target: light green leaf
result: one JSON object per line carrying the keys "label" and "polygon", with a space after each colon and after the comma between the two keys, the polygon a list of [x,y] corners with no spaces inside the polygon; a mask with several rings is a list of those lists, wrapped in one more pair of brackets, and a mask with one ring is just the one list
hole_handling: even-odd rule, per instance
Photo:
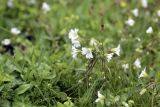
{"label": "light green leaf", "polygon": [[20,94],[26,93],[25,92],[32,87],[32,85],[30,84],[24,84],[20,86],[15,90],[17,92],[15,93],[19,95]]}

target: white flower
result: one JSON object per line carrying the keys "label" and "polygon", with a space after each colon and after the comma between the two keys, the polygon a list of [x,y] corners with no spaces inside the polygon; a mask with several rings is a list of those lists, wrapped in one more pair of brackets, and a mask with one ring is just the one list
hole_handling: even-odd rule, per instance
{"label": "white flower", "polygon": [[132,10],[132,14],[137,17],[139,15],[139,11],[138,8],[136,8]]}
{"label": "white flower", "polygon": [[17,35],[21,33],[21,32],[18,28],[14,27],[12,28],[11,29],[11,33],[15,35]]}
{"label": "white flower", "polygon": [[43,9],[44,13],[46,13],[50,11],[50,6],[47,4],[49,3],[43,2],[42,7],[42,11]]}
{"label": "white flower", "polygon": [[139,59],[137,58],[134,63],[134,64],[137,68],[141,68],[141,63]]}
{"label": "white flower", "polygon": [[72,41],[73,46],[76,48],[77,48],[81,46],[79,41],[77,40],[73,40],[75,41]]}
{"label": "white flower", "polygon": [[78,32],[79,30],[75,28],[76,29],[71,29],[68,35],[69,39],[71,39],[71,41],[73,45],[73,46],[77,48],[81,46],[79,41],[78,40]]}
{"label": "white flower", "polygon": [[78,33],[79,29],[78,29],[74,28],[76,29],[71,29],[68,36],[69,38],[69,40],[70,38],[72,42],[73,41],[78,38]]}
{"label": "white flower", "polygon": [[148,6],[148,0],[141,0],[141,3],[142,7],[147,8]]}
{"label": "white flower", "polygon": [[85,55],[87,59],[89,59],[93,58],[93,53],[92,55],[91,49],[83,47],[82,50],[82,55]]}
{"label": "white flower", "polygon": [[6,46],[11,44],[11,40],[9,39],[4,39],[1,43],[1,44]]}
{"label": "white flower", "polygon": [[125,72],[128,68],[129,70],[129,64],[123,64],[122,67],[124,70]]}
{"label": "white flower", "polygon": [[109,53],[111,54],[106,54],[106,57],[108,62],[112,59],[113,55],[113,53]]}
{"label": "white flower", "polygon": [[150,26],[146,31],[147,34],[149,34],[153,33],[153,28]]}
{"label": "white flower", "polygon": [[129,26],[133,26],[135,23],[135,22],[132,18],[128,18],[128,20],[124,22]]}
{"label": "white flower", "polygon": [[72,57],[73,59],[77,59],[78,50],[73,46],[72,47]]}
{"label": "white flower", "polygon": [[98,98],[94,101],[97,102],[103,103],[105,99],[105,96],[100,93],[100,91],[97,92],[98,96]]}
{"label": "white flower", "polygon": [[159,16],[160,18],[160,10],[157,11],[157,16]]}
{"label": "white flower", "polygon": [[113,49],[114,53],[119,56],[120,56],[120,44],[115,48]]}
{"label": "white flower", "polygon": [[140,75],[139,74],[139,78],[146,77],[149,75],[146,73],[146,66],[142,71]]}
{"label": "white flower", "polygon": [[13,1],[14,0],[8,0],[7,2],[7,6],[10,8],[12,8],[14,6]]}

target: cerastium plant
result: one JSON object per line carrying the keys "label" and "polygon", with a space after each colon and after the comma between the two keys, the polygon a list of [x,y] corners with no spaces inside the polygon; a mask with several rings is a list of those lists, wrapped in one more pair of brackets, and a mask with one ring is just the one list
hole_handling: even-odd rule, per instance
{"label": "cerastium plant", "polygon": [[71,40],[72,46],[72,53],[71,51],[72,57],[75,61],[76,60],[82,56],[83,57],[88,60],[86,68],[86,71],[84,75],[82,80],[87,84],[88,87],[89,83],[89,78],[92,73],[92,71],[96,64],[100,65],[101,71],[103,71],[105,74],[104,79],[106,76],[107,71],[110,72],[110,70],[108,66],[107,67],[107,62],[111,62],[110,61],[113,57],[114,56],[120,56],[120,45],[119,45],[115,48],[113,48],[108,51],[106,49],[103,44],[104,43],[102,43],[97,40],[93,38],[91,38],[90,43],[89,41],[88,46],[84,46],[80,41],[80,38],[78,33],[79,29],[78,29],[74,28],[76,29],[71,29],[68,35],[69,39]]}

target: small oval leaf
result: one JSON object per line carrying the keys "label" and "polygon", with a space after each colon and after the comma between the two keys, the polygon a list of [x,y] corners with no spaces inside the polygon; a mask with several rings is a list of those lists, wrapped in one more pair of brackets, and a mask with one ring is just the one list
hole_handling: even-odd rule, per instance
{"label": "small oval leaf", "polygon": [[22,94],[25,92],[30,88],[33,86],[30,84],[24,84],[20,86],[15,90],[16,94],[19,94],[17,95]]}

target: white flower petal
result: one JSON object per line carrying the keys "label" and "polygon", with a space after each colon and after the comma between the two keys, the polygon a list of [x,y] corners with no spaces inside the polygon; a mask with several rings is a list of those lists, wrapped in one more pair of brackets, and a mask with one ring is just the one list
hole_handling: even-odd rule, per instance
{"label": "white flower petal", "polygon": [[113,57],[113,53],[108,54],[106,55],[107,59],[107,60],[109,63],[112,58]]}
{"label": "white flower petal", "polygon": [[72,47],[72,57],[73,59],[77,59],[78,50],[73,46]]}
{"label": "white flower petal", "polygon": [[125,20],[125,24],[127,24],[128,26],[132,26],[136,23],[135,22],[132,18],[129,18],[126,22]]}
{"label": "white flower petal", "polygon": [[132,14],[137,17],[139,15],[139,11],[138,8],[136,8],[132,10]]}
{"label": "white flower petal", "polygon": [[68,39],[74,40],[78,38],[78,32],[79,30],[75,28],[76,29],[71,29],[68,36],[70,38]]}
{"label": "white flower petal", "polygon": [[104,101],[105,97],[105,96],[100,93],[100,91],[98,91],[97,94],[98,98],[94,101],[97,102],[103,103],[102,102]]}
{"label": "white flower petal", "polygon": [[139,59],[137,58],[134,63],[134,64],[137,68],[141,68],[141,63]]}
{"label": "white flower petal", "polygon": [[72,43],[75,48],[79,48],[81,46],[79,41],[78,40],[74,40],[73,42],[72,40]]}
{"label": "white flower petal", "polygon": [[93,53],[92,55],[91,49],[83,47],[82,48],[82,55],[85,55],[87,59],[89,59],[93,58]]}
{"label": "white flower petal", "polygon": [[140,75],[139,74],[139,78],[146,77],[147,73],[146,72],[146,66],[142,71]]}
{"label": "white flower petal", "polygon": [[3,46],[4,44],[5,46],[10,45],[11,41],[10,39],[5,39],[1,42]]}
{"label": "white flower petal", "polygon": [[50,6],[47,4],[49,3],[43,2],[42,7],[42,11],[43,9],[44,13],[46,13],[50,11]]}
{"label": "white flower petal", "polygon": [[12,28],[11,29],[11,33],[15,35],[17,35],[21,33],[21,32],[18,28],[14,27]]}
{"label": "white flower petal", "polygon": [[98,97],[95,101],[96,103],[100,101],[100,99]]}
{"label": "white flower petal", "polygon": [[148,0],[141,0],[142,7],[147,8],[148,6]]}
{"label": "white flower petal", "polygon": [[122,67],[124,70],[125,72],[128,68],[129,70],[129,64],[123,64]]}
{"label": "white flower petal", "polygon": [[149,34],[153,33],[153,28],[150,26],[146,31],[147,34]]}
{"label": "white flower petal", "polygon": [[82,55],[86,55],[88,50],[86,49],[88,48],[83,47],[82,50]]}
{"label": "white flower petal", "polygon": [[120,43],[117,47],[112,49],[113,53],[119,56],[120,56]]}
{"label": "white flower petal", "polygon": [[86,58],[89,59],[93,58],[93,56],[91,52],[90,52],[86,54]]}

